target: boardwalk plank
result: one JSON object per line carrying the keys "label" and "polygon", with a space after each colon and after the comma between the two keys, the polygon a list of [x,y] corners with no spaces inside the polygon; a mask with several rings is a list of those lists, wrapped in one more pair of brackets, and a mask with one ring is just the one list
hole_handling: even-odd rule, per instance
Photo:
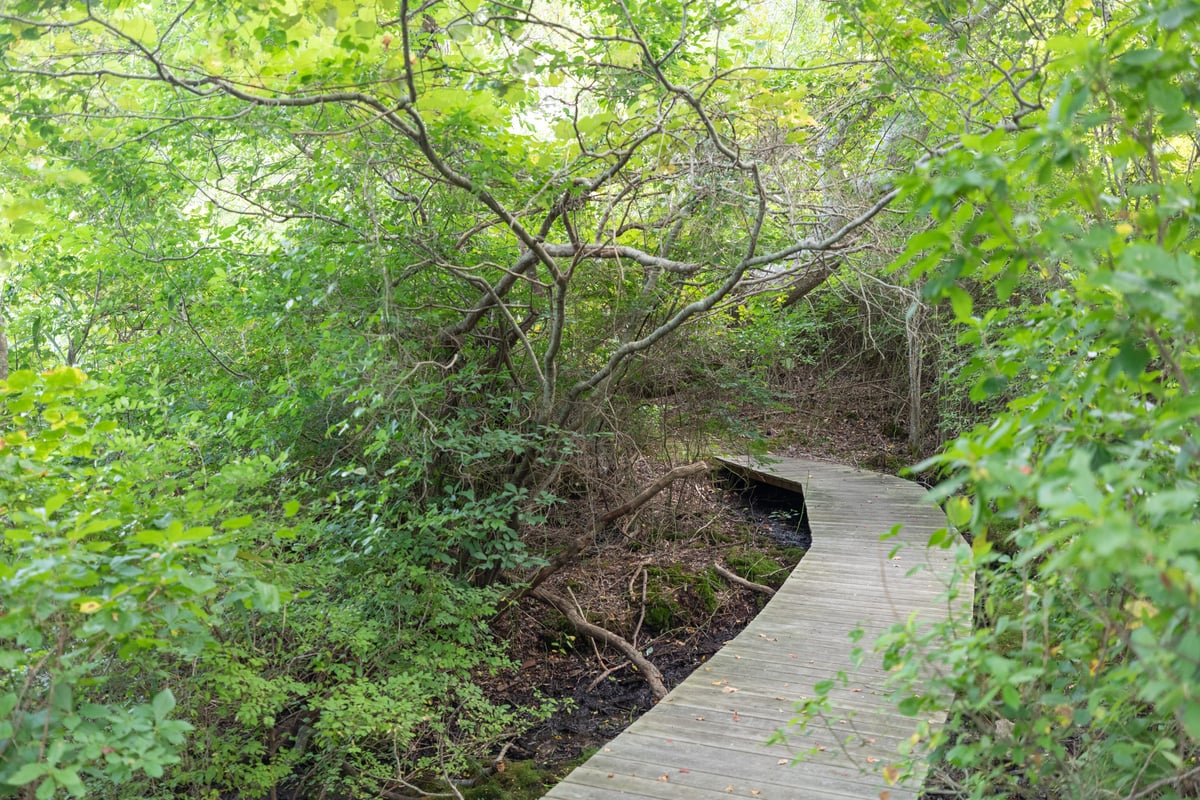
{"label": "boardwalk plank", "polygon": [[[612,800],[618,798],[677,800],[747,797],[762,800],[850,800],[854,798],[912,800],[919,785],[890,786],[881,773],[915,729],[916,722],[899,714],[885,699],[881,657],[868,651],[859,670],[852,671],[850,632],[859,627],[866,632],[865,644],[894,623],[910,618],[932,622],[969,614],[972,586],[962,586],[953,602],[946,600],[955,554],[924,547],[930,533],[946,524],[941,510],[922,502],[923,490],[908,481],[829,462],[773,457],[768,460],[734,459],[724,463],[749,478],[804,493],[814,545],[774,598],[748,626],[661,702],[546,795],[552,800]],[[767,741],[793,718],[795,702],[814,695],[814,684],[846,671],[849,685],[836,687],[828,694],[829,716],[803,731],[787,730],[788,742],[767,746]],[[796,765],[791,757],[798,752],[809,753]],[[897,525],[902,526],[892,538],[880,540]]]}

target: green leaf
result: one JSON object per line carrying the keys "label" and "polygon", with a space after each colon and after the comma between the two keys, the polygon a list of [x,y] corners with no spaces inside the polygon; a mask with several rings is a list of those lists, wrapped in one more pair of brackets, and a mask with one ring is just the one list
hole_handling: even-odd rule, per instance
{"label": "green leaf", "polygon": [[163,722],[170,713],[175,707],[176,701],[170,688],[161,691],[154,696],[151,705],[156,721]]}
{"label": "green leaf", "polygon": [[957,528],[963,528],[969,524],[973,516],[973,508],[969,498],[958,496],[947,500],[945,508],[949,521]]}
{"label": "green leaf", "polygon": [[217,585],[215,581],[209,576],[185,572],[179,575],[178,580],[179,584],[196,594],[204,594],[213,590]]}
{"label": "green leaf", "polygon": [[45,516],[49,518],[70,499],[70,494],[66,493],[59,493],[46,499],[44,507]]}
{"label": "green leaf", "polygon": [[43,762],[29,762],[18,768],[6,781],[9,785],[16,786],[24,786],[40,778],[48,773],[53,767]]}
{"label": "green leaf", "polygon": [[281,599],[279,591],[277,587],[271,584],[261,581],[254,581],[254,587],[256,602],[254,606],[260,610],[270,612],[277,612],[281,606]]}
{"label": "green leaf", "polygon": [[1200,741],[1200,700],[1193,699],[1185,701],[1181,716],[1184,727],[1187,732],[1193,741]]}
{"label": "green leaf", "polygon": [[12,390],[23,390],[32,386],[37,382],[38,376],[33,372],[29,370],[18,370],[10,374],[5,382],[8,388]]}
{"label": "green leaf", "polygon": [[12,221],[11,226],[12,233],[18,236],[26,236],[35,232],[38,227],[35,221],[27,217],[23,217]]}
{"label": "green leaf", "polygon": [[1137,49],[1128,51],[1120,55],[1119,62],[1124,65],[1133,66],[1146,66],[1154,63],[1163,57],[1164,52],[1156,48],[1148,48],[1146,49]]}
{"label": "green leaf", "polygon": [[1009,381],[1005,375],[993,374],[985,377],[974,385],[969,393],[970,399],[976,402],[981,402],[1000,393],[1007,388]]}
{"label": "green leaf", "polygon": [[51,774],[54,780],[74,797],[82,797],[86,796],[87,792],[86,788],[80,779],[78,772],[73,769],[56,769]]}
{"label": "green leaf", "polygon": [[947,294],[950,300],[952,308],[957,319],[961,322],[967,322],[971,320],[974,306],[974,301],[967,292],[957,285],[952,285],[947,290]]}
{"label": "green leaf", "polygon": [[44,379],[47,389],[56,390],[64,390],[78,388],[86,382],[86,375],[79,369],[75,367],[60,367],[44,374]]}
{"label": "green leaf", "polygon": [[1123,373],[1132,378],[1138,378],[1144,371],[1150,360],[1150,353],[1140,342],[1130,339],[1126,339],[1122,343],[1118,352],[1111,362],[1110,378],[1115,377],[1117,373]]}
{"label": "green leaf", "polygon": [[1189,4],[1179,2],[1171,4],[1158,18],[1159,26],[1164,30],[1170,31],[1178,28],[1192,15],[1193,11]]}
{"label": "green leaf", "polygon": [[301,505],[299,501],[293,500],[284,503],[283,508],[285,518],[290,518],[295,516],[300,509]]}

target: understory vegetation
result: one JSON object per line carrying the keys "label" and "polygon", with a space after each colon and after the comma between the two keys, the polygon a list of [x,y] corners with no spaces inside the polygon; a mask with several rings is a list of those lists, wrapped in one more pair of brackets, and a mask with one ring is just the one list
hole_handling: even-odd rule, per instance
{"label": "understory vegetation", "polygon": [[[769,521],[735,512],[709,471],[712,454],[778,451],[830,456],[926,481],[950,518],[929,546],[954,548],[978,587],[974,624],[897,628],[875,643],[893,669],[892,697],[906,715],[950,717],[945,728],[922,727],[886,774],[930,770],[939,797],[1183,798],[1200,796],[1200,273],[1196,258],[1200,5],[1098,0],[840,0],[836,3],[435,0],[422,4],[349,0],[0,0],[0,745],[0,796],[29,798],[537,796],[547,783],[537,737],[591,694],[626,680],[644,694],[602,720],[623,725],[762,602],[750,584],[777,585],[804,553]],[[576,687],[551,692],[571,664]]]}

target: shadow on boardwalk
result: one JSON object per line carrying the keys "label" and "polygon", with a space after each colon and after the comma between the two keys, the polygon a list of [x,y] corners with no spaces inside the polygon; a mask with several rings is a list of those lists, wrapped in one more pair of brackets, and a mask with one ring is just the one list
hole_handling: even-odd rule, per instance
{"label": "shadow on boardwalk", "polygon": [[[870,654],[862,666],[851,673],[851,631],[861,627],[869,638],[912,616],[927,621],[945,620],[950,612],[945,596],[955,560],[952,551],[925,548],[930,532],[947,524],[941,510],[922,501],[924,490],[909,481],[827,462],[773,457],[765,460],[733,459],[721,462],[749,478],[803,492],[814,545],[782,589],[747,628],[659,703],[545,796],[554,800],[603,800],[634,797],[670,799],[747,797],[762,800],[915,798],[920,788],[916,780],[907,785],[891,786],[882,773],[914,731],[917,721],[899,714],[883,697],[884,672],[879,658]],[[793,703],[814,695],[814,684],[846,671],[850,682],[829,692],[828,725],[814,724],[782,745],[765,743],[794,716]],[[954,603],[955,614],[967,619],[973,588],[967,585]],[[814,750],[798,765],[790,764],[794,753]],[[900,523],[898,536],[882,542],[879,538]],[[906,545],[892,558],[897,543]]]}

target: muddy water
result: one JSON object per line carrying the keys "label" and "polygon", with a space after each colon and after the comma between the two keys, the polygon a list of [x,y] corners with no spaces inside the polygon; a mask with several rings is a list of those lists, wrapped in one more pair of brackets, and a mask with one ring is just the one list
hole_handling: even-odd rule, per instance
{"label": "muddy water", "polygon": [[739,478],[731,478],[731,485],[740,506],[763,526],[763,531],[784,546],[807,549],[811,548],[812,536],[802,494],[766,484],[747,482]]}

